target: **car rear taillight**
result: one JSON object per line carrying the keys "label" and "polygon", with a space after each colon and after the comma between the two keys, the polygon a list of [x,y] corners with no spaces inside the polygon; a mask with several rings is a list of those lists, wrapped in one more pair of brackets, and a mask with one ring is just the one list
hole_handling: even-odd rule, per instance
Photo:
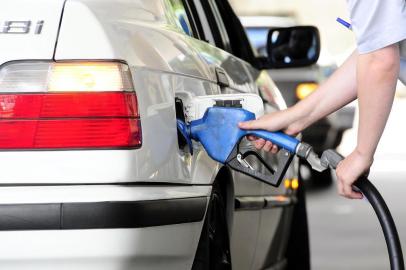
{"label": "car rear taillight", "polygon": [[14,62],[3,67],[0,71],[0,149],[6,150],[21,149],[63,149],[136,148],[141,146],[142,141],[140,120],[136,95],[132,83],[130,71],[127,65],[115,62],[80,62],[60,63],[38,62]]}

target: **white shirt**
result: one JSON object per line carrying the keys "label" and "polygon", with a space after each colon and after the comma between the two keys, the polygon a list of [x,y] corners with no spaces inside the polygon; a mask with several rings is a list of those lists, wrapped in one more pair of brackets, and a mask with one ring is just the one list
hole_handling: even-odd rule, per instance
{"label": "white shirt", "polygon": [[406,39],[406,0],[347,0],[350,13],[352,28],[355,33],[357,38],[358,50],[360,54],[368,53],[385,47],[399,42]]}

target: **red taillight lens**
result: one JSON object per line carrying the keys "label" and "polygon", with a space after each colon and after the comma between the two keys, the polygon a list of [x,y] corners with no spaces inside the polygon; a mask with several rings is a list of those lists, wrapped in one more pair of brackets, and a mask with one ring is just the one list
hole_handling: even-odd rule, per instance
{"label": "red taillight lens", "polygon": [[139,119],[76,119],[74,120],[26,120],[10,121],[6,120],[0,121],[0,146],[4,149],[41,149],[64,148],[126,148],[139,146],[141,142]]}
{"label": "red taillight lens", "polygon": [[141,146],[141,130],[135,93],[71,93],[69,94],[42,94],[0,95],[0,149],[41,149],[64,148],[129,148]]}
{"label": "red taillight lens", "polygon": [[56,118],[95,117],[130,117],[135,118],[139,117],[138,113],[136,93],[118,92],[80,93],[73,92],[71,93],[21,94],[0,94],[0,119],[36,118]]}
{"label": "red taillight lens", "polygon": [[[0,94],[0,149],[68,149],[135,148],[140,147],[142,142],[141,129],[136,95],[134,91],[120,91],[118,87],[112,91],[106,91],[94,89],[94,91],[52,92],[41,92],[33,93],[25,92]],[[122,85],[117,78],[119,76],[112,76],[115,80],[113,86]],[[96,70],[92,73],[99,72],[100,68],[99,62]],[[59,87],[63,86],[62,82],[58,82]],[[86,66],[86,72],[90,72],[88,66]],[[102,72],[107,72],[106,68],[102,68]],[[60,74],[57,80],[63,80]],[[78,72],[76,67],[75,74]]]}

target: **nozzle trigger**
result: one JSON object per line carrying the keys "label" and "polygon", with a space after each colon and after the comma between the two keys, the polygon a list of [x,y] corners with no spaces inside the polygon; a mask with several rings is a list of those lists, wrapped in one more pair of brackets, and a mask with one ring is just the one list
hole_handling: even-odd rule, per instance
{"label": "nozzle trigger", "polygon": [[[225,164],[230,167],[230,168],[259,180],[267,184],[277,187],[279,186],[293,158],[293,154],[286,150],[282,149],[279,151],[279,155],[281,155],[280,162],[276,170],[269,166],[265,161],[256,151],[248,149],[249,150],[241,150],[239,146],[241,142],[241,140],[234,148],[227,160]],[[268,173],[265,173],[255,170],[245,159],[249,156],[254,156],[266,169]]]}
{"label": "nozzle trigger", "polygon": [[241,154],[238,154],[237,157],[237,159],[239,163],[247,168],[252,169],[250,170],[254,170],[254,168],[244,159],[243,158]]}

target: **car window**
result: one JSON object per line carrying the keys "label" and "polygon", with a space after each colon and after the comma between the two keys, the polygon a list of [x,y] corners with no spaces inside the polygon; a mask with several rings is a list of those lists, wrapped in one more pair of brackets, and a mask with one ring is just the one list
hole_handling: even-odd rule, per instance
{"label": "car window", "polygon": [[184,0],[185,3],[188,8],[190,15],[193,19],[196,28],[196,32],[197,32],[199,36],[198,38],[203,41],[207,42],[213,45],[213,46],[217,46],[212,32],[210,28],[209,22],[202,5],[201,0]]}
{"label": "car window", "polygon": [[180,29],[182,29],[184,33],[190,36],[194,36],[194,35],[188,16],[184,5],[182,1],[183,0],[168,0],[168,1],[173,12],[176,16],[176,23]]}
{"label": "car window", "polygon": [[204,28],[205,27],[203,23],[201,18],[200,13],[204,13],[201,7],[200,8],[200,9],[196,8],[196,3],[192,0],[182,0],[185,8],[194,33],[194,37],[203,41],[204,41],[208,42],[207,37],[208,34],[211,34],[206,32]]}
{"label": "car window", "polygon": [[223,43],[226,50],[230,51],[230,42],[227,31],[216,3],[215,0],[208,0],[208,2],[210,6],[217,24],[217,26],[221,34]]}
{"label": "car window", "polygon": [[251,46],[244,28],[241,23],[239,19],[228,1],[220,0],[209,0],[215,3],[222,19],[222,23],[226,30],[229,42],[231,48],[230,52],[236,56],[250,63],[254,66],[257,66],[257,59]]}
{"label": "car window", "polygon": [[220,48],[227,51],[231,53],[230,43],[226,29],[216,3],[215,0],[201,0],[201,5],[203,8],[212,33],[213,35],[216,47]]}
{"label": "car window", "polygon": [[205,36],[204,40],[250,63],[255,66],[257,60],[252,47],[249,41],[246,33],[238,17],[237,17],[228,1],[220,0],[185,0],[191,10],[193,17],[198,17],[194,20],[196,24],[200,24],[198,28],[202,31],[201,36]]}

